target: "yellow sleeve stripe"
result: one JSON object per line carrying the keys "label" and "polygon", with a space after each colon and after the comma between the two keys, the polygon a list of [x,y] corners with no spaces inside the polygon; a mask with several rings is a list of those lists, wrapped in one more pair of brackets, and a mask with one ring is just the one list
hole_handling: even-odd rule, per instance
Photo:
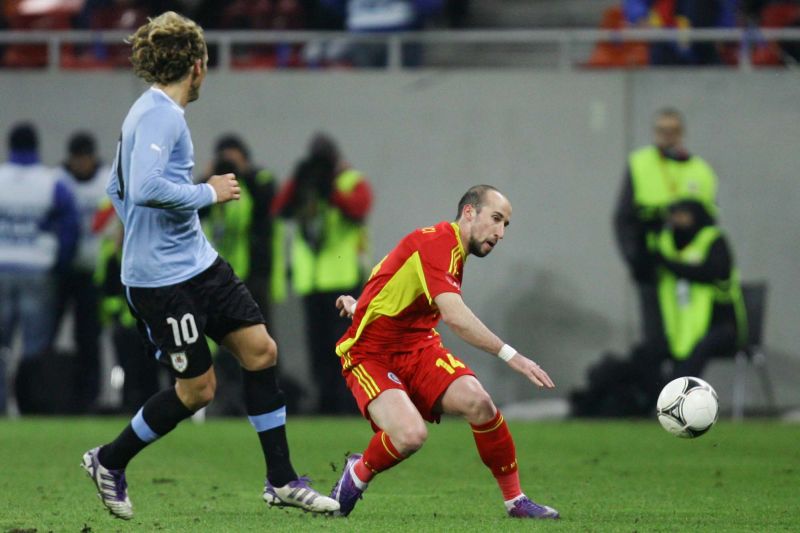
{"label": "yellow sleeve stripe", "polygon": [[465,251],[461,238],[459,226],[457,222],[451,222],[451,226],[453,230],[457,240],[458,244],[458,248],[465,262],[467,257]]}
{"label": "yellow sleeve stripe", "polygon": [[394,454],[390,449],[386,442],[387,437],[385,432],[381,432],[381,440],[384,447],[387,453],[393,458],[398,461],[402,460],[401,459],[401,458]]}
{"label": "yellow sleeve stripe", "polygon": [[366,392],[369,399],[374,399],[379,394],[380,390],[375,382],[369,374],[365,371],[361,365],[357,365],[351,369],[365,393]]}
{"label": "yellow sleeve stripe", "polygon": [[461,254],[460,245],[455,247],[451,251],[451,256],[450,265],[448,270],[451,275],[457,276],[458,272],[458,263],[462,256]]}
{"label": "yellow sleeve stripe", "polygon": [[473,433],[488,433],[494,431],[500,427],[504,422],[504,418],[502,414],[501,414],[499,419],[496,424],[492,427],[488,429],[482,430],[478,430],[472,429]]}

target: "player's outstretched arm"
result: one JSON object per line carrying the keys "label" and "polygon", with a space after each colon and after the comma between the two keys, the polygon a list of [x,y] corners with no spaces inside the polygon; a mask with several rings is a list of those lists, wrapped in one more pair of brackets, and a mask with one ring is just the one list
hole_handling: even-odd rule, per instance
{"label": "player's outstretched arm", "polygon": [[537,364],[518,352],[508,353],[511,349],[480,320],[466,305],[460,295],[456,293],[442,293],[435,297],[434,300],[439,309],[443,320],[459,337],[473,346],[491,354],[503,356],[509,366],[524,375],[537,386],[547,388],[555,388],[554,384],[547,373]]}
{"label": "player's outstretched arm", "polygon": [[352,318],[355,313],[357,303],[356,299],[349,295],[341,295],[337,298],[336,305],[337,309],[339,309],[341,317],[345,317]]}

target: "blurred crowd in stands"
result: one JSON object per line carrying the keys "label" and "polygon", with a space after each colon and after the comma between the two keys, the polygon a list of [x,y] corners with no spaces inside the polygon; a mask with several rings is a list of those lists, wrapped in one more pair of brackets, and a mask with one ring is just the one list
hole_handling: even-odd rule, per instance
{"label": "blurred crowd in stands", "polygon": [[[185,14],[207,30],[292,31],[346,31],[364,33],[419,30],[426,27],[457,28],[465,24],[470,0],[235,0],[228,2],[213,0],[53,0],[49,2],[33,2],[26,0],[5,0],[0,19],[0,27],[16,30],[109,30],[132,31],[152,16],[170,10]],[[284,43],[265,45],[236,45],[233,51],[233,66],[237,68],[276,68],[332,66],[382,66],[386,60],[383,54],[368,47],[350,46],[342,41],[301,46]],[[123,47],[96,46],[69,46],[62,49],[62,66],[78,68],[127,67],[127,48]],[[42,45],[15,45],[5,47],[2,64],[13,67],[39,67],[46,65],[47,53]],[[216,49],[212,46],[209,51],[211,66],[216,63]]]}
{"label": "blurred crowd in stands", "polygon": [[737,65],[746,53],[751,63],[757,66],[777,66],[796,63],[800,58],[800,42],[776,42],[765,39],[759,34],[759,28],[800,28],[800,3],[796,0],[623,0],[620,5],[607,9],[600,24],[603,29],[616,30],[628,28],[643,29],[719,29],[746,28],[750,30],[748,42],[691,42],[680,37],[674,41],[654,43],[634,42],[612,42],[598,43],[587,65],[595,67],[640,67],[650,65]]}
{"label": "blurred crowd in stands", "polygon": [[[166,10],[174,10],[193,18],[207,30],[296,31],[346,31],[359,34],[473,27],[482,27],[481,21],[471,15],[471,0],[233,0],[227,3],[211,0],[64,0],[3,0],[0,12],[0,28],[16,30],[109,30],[132,31],[148,17]],[[747,43],[690,42],[684,39],[661,43],[599,42],[585,65],[591,67],[640,67],[650,65],[737,65],[745,53],[756,66],[777,66],[796,63],[800,58],[800,42],[770,42],[759,35],[759,28],[800,27],[800,0],[621,0],[619,4],[606,10],[598,24],[602,29],[645,28],[674,29],[705,28],[749,28],[751,37]],[[387,62],[387,50],[383,44],[357,43],[341,39],[303,43],[237,44],[232,48],[231,67],[243,69],[251,68],[384,67]],[[106,45],[99,42],[91,44],[65,44],[61,50],[61,66],[67,68],[124,68],[128,66],[128,49],[123,45]],[[9,44],[0,46],[0,66],[21,68],[44,67],[47,63],[47,50],[44,44]],[[403,50],[404,67],[424,64],[421,46],[407,44]],[[209,49],[211,66],[217,63],[216,45]]]}

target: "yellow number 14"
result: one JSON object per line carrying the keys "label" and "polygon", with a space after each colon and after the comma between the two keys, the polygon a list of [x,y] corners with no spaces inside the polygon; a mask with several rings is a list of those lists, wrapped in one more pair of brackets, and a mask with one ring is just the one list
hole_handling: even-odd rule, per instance
{"label": "yellow number 14", "polygon": [[452,354],[448,353],[447,358],[449,359],[449,363],[444,360],[445,359],[439,358],[436,361],[436,366],[444,369],[450,374],[455,374],[455,368],[465,368],[465,365],[454,357]]}

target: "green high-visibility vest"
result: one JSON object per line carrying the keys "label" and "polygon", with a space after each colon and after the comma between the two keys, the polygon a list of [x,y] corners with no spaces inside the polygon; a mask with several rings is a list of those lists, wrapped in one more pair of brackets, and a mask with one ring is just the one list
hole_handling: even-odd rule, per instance
{"label": "green high-visibility vest", "polygon": [[[692,156],[686,161],[678,161],[663,157],[656,146],[648,146],[635,151],[630,155],[629,160],[633,191],[633,200],[640,219],[644,222],[657,222],[663,220],[669,205],[683,198],[691,198],[704,204],[710,214],[716,214],[717,177],[709,165],[700,157]],[[655,233],[647,236],[651,249],[654,244]]]}
{"label": "green high-visibility vest", "polygon": [[[291,252],[292,284],[295,291],[301,295],[351,288],[359,284],[362,278],[362,254],[367,247],[367,234],[365,224],[347,218],[341,211],[324,200],[319,200],[319,209],[322,225],[322,241],[317,253],[311,248],[300,232],[296,232],[292,240]],[[337,192],[350,193],[364,178],[359,171],[351,169],[343,172],[335,178],[334,187]]]}
{"label": "green high-visibility vest", "polygon": [[233,202],[227,202],[223,204],[216,204],[211,207],[209,215],[203,223],[203,230],[209,240],[222,257],[229,262],[237,276],[241,279],[247,279],[250,268],[250,228],[253,206],[253,198],[245,184],[240,181],[240,200]]}
{"label": "green high-visibility vest", "polygon": [[[718,280],[713,283],[701,283],[679,278],[664,266],[658,267],[658,294],[664,329],[672,356],[680,361],[688,358],[697,344],[708,332],[712,318],[714,303],[732,304],[735,312],[740,346],[744,343],[747,333],[746,318],[738,271],[733,268],[729,279]],[[717,227],[709,226],[700,230],[693,240],[681,250],[677,250],[674,243],[674,236],[671,230],[664,230],[658,235],[657,246],[662,256],[671,261],[688,265],[699,265],[705,261],[712,245],[722,234]]]}
{"label": "green high-visibility vest", "polygon": [[[213,205],[208,216],[202,223],[204,233],[221,256],[230,263],[233,270],[240,279],[246,280],[250,273],[251,262],[250,237],[254,198],[244,182],[239,182],[241,192],[239,201]],[[284,228],[280,221],[274,220],[272,226],[272,263],[270,285],[270,300],[277,303],[285,300],[285,273],[283,247]],[[256,178],[263,180],[273,178],[268,172],[262,171]]]}
{"label": "green high-visibility vest", "polygon": [[[103,293],[99,307],[100,322],[104,325],[109,325],[115,318],[123,327],[132,328],[136,326],[136,320],[131,313],[126,300],[123,294],[107,294]],[[99,287],[105,285],[108,273],[108,263],[113,260],[119,262],[121,261],[121,250],[117,245],[113,237],[106,237],[101,241],[98,256],[97,264],[93,278],[94,284]]]}

